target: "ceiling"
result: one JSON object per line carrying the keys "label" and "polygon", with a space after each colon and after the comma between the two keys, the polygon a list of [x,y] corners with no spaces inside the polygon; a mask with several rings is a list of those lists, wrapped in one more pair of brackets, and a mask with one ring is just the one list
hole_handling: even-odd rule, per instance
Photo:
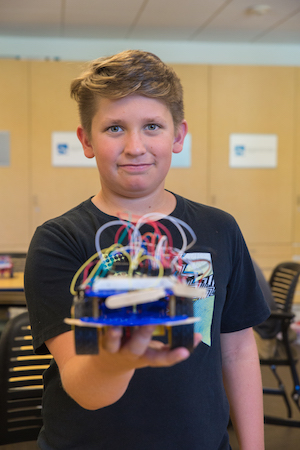
{"label": "ceiling", "polygon": [[0,0],[0,36],[15,36],[93,39],[120,39],[177,41],[241,43],[300,44],[300,0],[266,0],[267,14],[252,13],[250,8],[262,4],[255,0],[92,0]]}

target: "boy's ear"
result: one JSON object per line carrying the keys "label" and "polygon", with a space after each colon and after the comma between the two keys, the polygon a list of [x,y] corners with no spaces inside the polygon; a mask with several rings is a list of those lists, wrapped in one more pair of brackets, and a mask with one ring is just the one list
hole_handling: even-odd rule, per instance
{"label": "boy's ear", "polygon": [[176,130],[175,131],[175,136],[173,146],[173,153],[180,153],[182,150],[185,137],[188,131],[188,128],[187,123],[184,119],[178,126]]}
{"label": "boy's ear", "polygon": [[77,136],[82,145],[84,152],[85,156],[88,158],[92,158],[96,155],[94,155],[93,147],[91,143],[87,133],[81,125],[77,127]]}

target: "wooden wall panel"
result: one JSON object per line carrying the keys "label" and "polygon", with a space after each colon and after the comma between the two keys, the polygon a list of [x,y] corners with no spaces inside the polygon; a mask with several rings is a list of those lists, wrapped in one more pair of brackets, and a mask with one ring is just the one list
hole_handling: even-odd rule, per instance
{"label": "wooden wall panel", "polygon": [[29,140],[28,117],[29,119],[28,97],[29,93],[28,88],[28,62],[16,60],[0,60],[0,130],[10,132],[10,166],[0,166],[0,252],[21,252],[26,251],[29,238],[29,165],[30,161],[28,156]]}
{"label": "wooden wall panel", "polygon": [[[294,226],[293,233],[294,231],[293,248],[293,256],[296,261],[300,263],[300,69],[299,67],[295,69],[296,73],[296,101],[295,116],[296,140],[295,159],[294,172],[295,180],[294,203]],[[300,303],[300,280],[296,290],[296,297],[295,295],[296,302]]]}
{"label": "wooden wall panel", "polygon": [[87,198],[97,193],[99,189],[99,180],[97,168],[75,168],[55,167],[51,166],[51,135],[53,131],[75,131],[79,122],[76,102],[70,98],[69,91],[71,80],[80,74],[83,69],[82,64],[76,63],[41,61],[31,62],[31,107],[32,163],[31,227],[32,231],[40,224],[46,220],[61,214]]}
{"label": "wooden wall panel", "polygon": [[[294,125],[295,69],[283,67],[216,66],[215,66],[211,70],[211,121],[210,136],[211,142],[210,185],[211,203],[232,213],[238,221],[249,245],[256,246],[291,245],[293,238],[292,234],[293,226],[294,152],[295,144]],[[229,133],[251,133],[276,134],[278,138],[278,167],[274,169],[237,169],[229,168]]]}
{"label": "wooden wall panel", "polygon": [[207,132],[208,90],[208,66],[202,65],[178,65],[172,65],[181,80],[184,91],[185,117],[188,123],[188,129],[192,136],[192,166],[189,168],[171,168],[167,178],[166,188],[192,200],[204,203],[207,201],[207,164],[208,160],[207,149],[208,136]]}
{"label": "wooden wall panel", "polygon": [[300,68],[296,68],[296,87],[297,85],[296,94],[296,110],[295,114],[296,132],[296,140],[295,163],[294,169],[295,177],[295,204],[294,211],[295,215],[294,224],[294,232],[295,254],[300,258]]}

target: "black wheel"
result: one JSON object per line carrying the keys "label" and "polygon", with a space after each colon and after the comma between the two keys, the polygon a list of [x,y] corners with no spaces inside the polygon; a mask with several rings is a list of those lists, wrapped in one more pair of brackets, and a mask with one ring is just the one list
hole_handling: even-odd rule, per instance
{"label": "black wheel", "polygon": [[[192,353],[194,346],[194,324],[188,324],[186,325],[182,325],[174,326],[170,327],[169,336],[169,343],[171,349],[181,347],[186,347]],[[186,315],[189,317],[193,317],[193,300],[188,298],[176,297],[176,315]]]}
{"label": "black wheel", "polygon": [[75,326],[75,346],[77,354],[99,354],[98,337],[98,332],[97,328]]}
{"label": "black wheel", "polygon": [[[98,332],[97,328],[91,327],[85,327],[75,326],[75,348],[77,354],[99,354],[98,336]],[[74,303],[74,316],[77,320],[83,317],[92,317],[92,308],[93,310],[92,302],[93,302],[92,298],[84,298],[84,294],[80,292]]]}

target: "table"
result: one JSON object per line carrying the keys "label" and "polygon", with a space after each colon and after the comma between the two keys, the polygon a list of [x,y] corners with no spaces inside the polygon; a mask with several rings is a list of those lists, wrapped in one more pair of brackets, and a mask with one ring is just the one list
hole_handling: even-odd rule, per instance
{"label": "table", "polygon": [[26,306],[26,303],[24,291],[24,272],[14,272],[13,277],[4,276],[0,277],[0,305],[15,306]]}

